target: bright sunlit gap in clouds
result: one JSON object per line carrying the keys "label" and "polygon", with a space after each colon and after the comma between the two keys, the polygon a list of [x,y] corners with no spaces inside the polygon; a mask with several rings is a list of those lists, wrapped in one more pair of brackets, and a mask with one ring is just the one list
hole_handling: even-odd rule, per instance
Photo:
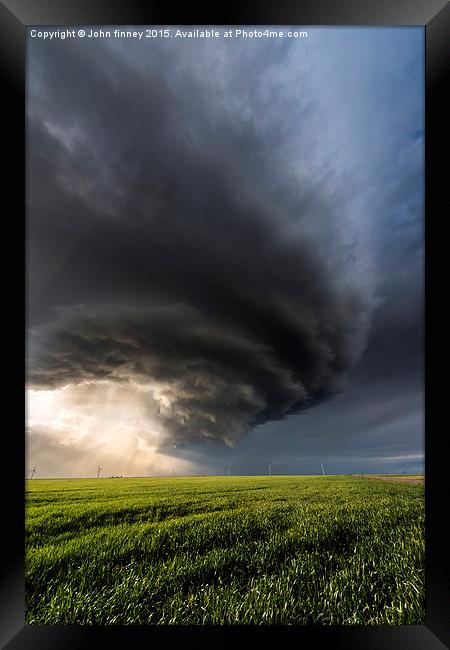
{"label": "bright sunlit gap in clouds", "polygon": [[102,476],[158,476],[196,473],[193,464],[164,453],[160,448],[164,441],[164,432],[152,407],[153,401],[148,399],[150,393],[154,395],[158,387],[132,383],[121,383],[105,381],[70,384],[58,389],[48,390],[28,389],[27,394],[27,460],[30,465],[34,464],[34,458],[39,458],[39,475],[52,477],[65,476],[95,476],[99,464],[103,469]]}

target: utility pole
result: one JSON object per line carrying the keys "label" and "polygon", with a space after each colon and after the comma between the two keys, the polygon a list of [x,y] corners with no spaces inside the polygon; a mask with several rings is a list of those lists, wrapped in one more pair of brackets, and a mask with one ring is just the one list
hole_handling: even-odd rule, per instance
{"label": "utility pole", "polygon": [[31,480],[33,478],[36,471],[37,466],[35,466],[31,472],[31,478],[30,476]]}

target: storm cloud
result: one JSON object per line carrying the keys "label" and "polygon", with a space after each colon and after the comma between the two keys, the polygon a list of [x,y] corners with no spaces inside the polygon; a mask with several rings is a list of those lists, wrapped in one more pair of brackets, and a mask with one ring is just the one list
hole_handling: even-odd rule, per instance
{"label": "storm cloud", "polygon": [[[373,265],[389,267],[378,259],[370,193],[360,193],[361,178],[351,178],[332,152],[336,142],[332,121],[323,123],[320,96],[302,59],[316,54],[308,43],[266,42],[228,44],[222,39],[213,43],[153,41],[149,43],[73,40],[29,43],[27,120],[28,290],[28,387],[34,391],[58,390],[66,386],[139,386],[143,393],[151,427],[160,423],[159,447],[214,440],[233,446],[257,426],[312,408],[345,388],[348,374],[361,358],[370,336],[382,348],[392,330],[392,309],[376,297],[384,276]],[[406,236],[401,248],[391,241],[390,263],[412,243]],[[383,360],[370,349],[376,376],[383,372]],[[386,221],[388,194],[374,205]],[[405,296],[404,302],[420,309],[419,300]],[[403,311],[404,328],[417,332]],[[397,183],[389,192],[403,195],[406,190]],[[381,327],[371,334],[374,313]],[[413,236],[415,249],[420,245],[420,231]],[[395,223],[401,233],[401,214]]]}
{"label": "storm cloud", "polygon": [[[188,68],[179,86],[156,69],[139,70],[109,47],[95,43],[95,58],[86,43],[66,43],[55,57],[47,47],[34,55],[29,117],[29,201],[33,206],[32,237],[46,232],[42,248],[30,253],[54,258],[49,249],[66,258],[46,289],[59,313],[49,319],[45,312],[45,296],[40,295],[40,321],[30,335],[29,385],[54,386],[106,378],[119,381],[159,382],[163,387],[153,391],[153,399],[159,402],[158,413],[173,439],[213,438],[231,442],[258,424],[285,416],[334,392],[363,349],[372,302],[370,288],[350,279],[361,256],[353,232],[338,238],[336,224],[346,219],[344,198],[327,196],[325,183],[297,180],[280,161],[283,127],[275,117],[268,124],[264,109],[272,99],[259,99],[264,83],[250,83],[249,111],[245,114],[225,102]],[[154,48],[155,57],[169,56],[163,48]],[[32,264],[46,267],[39,256]]]}

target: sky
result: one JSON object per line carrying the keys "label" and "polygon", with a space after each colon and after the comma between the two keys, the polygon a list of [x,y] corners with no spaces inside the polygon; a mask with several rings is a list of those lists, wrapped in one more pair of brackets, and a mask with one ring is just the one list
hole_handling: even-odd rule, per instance
{"label": "sky", "polygon": [[424,69],[422,28],[307,28],[308,38],[225,38],[223,28],[219,38],[33,38],[28,35],[27,88],[27,350],[26,425],[27,471],[37,465],[36,477],[95,476],[100,465],[104,476],[243,474],[285,474],[328,474],[418,472],[424,469],[423,307],[424,207]]}

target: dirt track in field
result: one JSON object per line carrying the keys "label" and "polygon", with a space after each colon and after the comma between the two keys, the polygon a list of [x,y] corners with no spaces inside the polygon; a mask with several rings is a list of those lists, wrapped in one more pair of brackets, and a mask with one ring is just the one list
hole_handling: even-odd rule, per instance
{"label": "dirt track in field", "polygon": [[369,476],[366,478],[377,480],[381,480],[394,482],[398,482],[414,484],[423,484],[426,479],[423,477],[412,477],[404,476],[400,477],[400,476],[396,477],[382,476]]}

